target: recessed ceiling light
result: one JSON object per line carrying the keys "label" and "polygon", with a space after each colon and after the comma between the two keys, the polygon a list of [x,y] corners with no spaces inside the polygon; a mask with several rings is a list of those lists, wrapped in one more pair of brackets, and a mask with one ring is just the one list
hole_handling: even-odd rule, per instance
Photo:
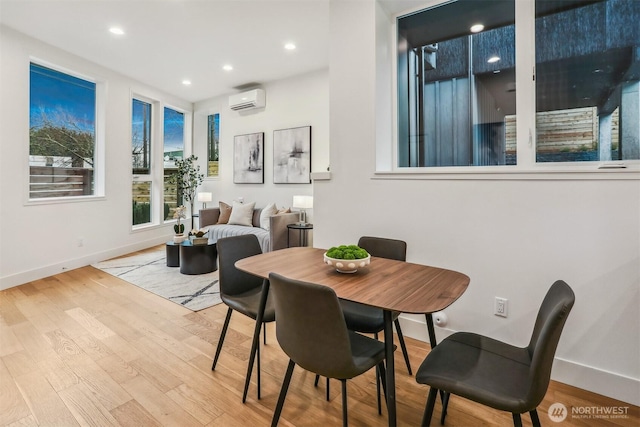
{"label": "recessed ceiling light", "polygon": [[493,56],[489,58],[487,62],[490,63],[495,63],[499,61],[500,61],[500,57],[496,56]]}
{"label": "recessed ceiling light", "polygon": [[191,81],[187,79],[186,79],[182,81],[182,84],[187,86],[191,85]]}
{"label": "recessed ceiling light", "polygon": [[294,50],[296,49],[296,45],[293,43],[286,43],[284,46],[285,49],[288,50]]}
{"label": "recessed ceiling light", "polygon": [[228,64],[222,67],[224,71],[229,71],[233,70],[233,66]]}
{"label": "recessed ceiling light", "polygon": [[108,30],[113,34],[118,35],[124,35],[124,31],[122,28],[118,27],[112,27]]}
{"label": "recessed ceiling light", "polygon": [[483,31],[484,29],[484,25],[482,24],[475,24],[469,28],[472,33],[477,33]]}

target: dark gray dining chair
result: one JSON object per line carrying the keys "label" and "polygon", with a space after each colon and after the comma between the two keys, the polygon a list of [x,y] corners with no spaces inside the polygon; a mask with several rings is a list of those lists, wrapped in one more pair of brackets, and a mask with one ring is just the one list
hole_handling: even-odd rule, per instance
{"label": "dark gray dining chair", "polygon": [[[351,301],[341,300],[341,304],[348,329],[358,332],[374,334],[377,339],[379,332],[383,331],[384,325],[383,310],[379,308],[369,306]],[[377,237],[363,236],[358,240],[358,246],[366,250],[371,256],[402,261],[406,260],[407,243],[401,240]],[[400,312],[393,312],[394,323],[409,375],[413,375],[401,327],[398,319]]]}
{"label": "dark gray dining chair", "polygon": [[[374,338],[378,339],[378,333],[384,330],[384,325],[383,310],[378,308],[369,306],[351,301],[344,300],[340,300],[346,322],[348,329],[358,332],[374,334]],[[371,256],[397,260],[402,261],[406,261],[406,252],[407,246],[406,242],[400,240],[376,237],[362,236],[358,242],[358,246],[366,250]],[[394,323],[409,375],[412,375],[412,371],[409,358],[401,328],[398,318],[400,313],[395,311],[393,314]],[[378,395],[380,394],[380,373],[376,371]],[[326,391],[328,401],[329,399],[329,381],[327,378]],[[381,413],[381,405],[378,401],[378,412]],[[320,377],[316,377],[316,386]]]}
{"label": "dark gray dining chair", "polygon": [[518,347],[478,334],[461,332],[455,333],[441,341],[426,357],[416,373],[416,381],[421,384],[428,384],[430,388],[421,426],[429,426],[432,416],[438,390],[461,396],[492,408],[512,413],[514,425],[518,427],[522,425],[521,414],[529,412],[533,426],[541,426],[536,409],[545,396],[549,383],[554,356],[564,326],[575,300],[574,292],[564,281],[558,280],[549,289],[540,307],[528,346]]}
{"label": "dark gray dining chair", "polygon": [[385,344],[379,341],[354,332],[347,329],[338,299],[333,289],[325,286],[294,280],[273,273],[269,274],[270,294],[274,298],[276,323],[276,335],[281,348],[290,358],[272,421],[272,426],[277,426],[295,365],[319,375],[340,380],[342,384],[343,425],[347,427],[347,380],[357,376],[377,366],[381,373],[381,377],[385,379]]}
{"label": "dark gray dining chair", "polygon": [[[217,244],[219,264],[219,273],[220,295],[222,300],[228,307],[227,313],[211,369],[215,370],[233,311],[237,311],[257,321],[263,286],[263,279],[237,269],[234,264],[239,260],[262,253],[257,237],[253,235],[242,235],[218,239]],[[268,297],[262,320],[264,335],[266,323],[275,321],[275,312],[272,299]],[[257,370],[257,395],[260,400],[260,353],[259,336],[253,336],[254,342],[258,344],[256,348]],[[245,402],[253,365],[253,360],[249,360],[249,367],[245,381],[245,387],[243,395],[243,402]]]}

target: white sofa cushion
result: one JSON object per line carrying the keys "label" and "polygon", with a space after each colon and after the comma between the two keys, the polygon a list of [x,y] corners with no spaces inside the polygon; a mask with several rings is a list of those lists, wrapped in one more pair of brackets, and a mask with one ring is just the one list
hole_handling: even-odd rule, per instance
{"label": "white sofa cushion", "polygon": [[247,203],[241,203],[234,201],[230,217],[228,223],[230,225],[240,225],[244,226],[253,227],[253,214],[255,206],[255,202]]}
{"label": "white sofa cushion", "polygon": [[262,210],[260,214],[260,227],[268,231],[270,226],[270,217],[277,214],[278,210],[275,203],[271,203]]}

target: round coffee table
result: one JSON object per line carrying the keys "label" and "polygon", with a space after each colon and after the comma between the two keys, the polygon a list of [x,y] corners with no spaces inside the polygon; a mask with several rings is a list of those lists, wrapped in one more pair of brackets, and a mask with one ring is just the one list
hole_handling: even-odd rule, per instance
{"label": "round coffee table", "polygon": [[189,241],[185,241],[180,244],[179,250],[180,254],[180,273],[190,275],[202,274],[211,272],[217,270],[217,248],[215,243],[211,243],[194,245]]}

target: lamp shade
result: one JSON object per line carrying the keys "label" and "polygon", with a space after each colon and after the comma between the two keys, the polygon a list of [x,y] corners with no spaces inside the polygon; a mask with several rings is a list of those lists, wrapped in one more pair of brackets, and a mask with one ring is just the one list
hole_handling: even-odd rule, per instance
{"label": "lamp shade", "polygon": [[197,194],[197,198],[198,202],[211,202],[212,200],[212,193],[210,192],[200,192]]}
{"label": "lamp shade", "polygon": [[313,198],[312,196],[300,195],[296,195],[294,196],[293,197],[293,202],[292,206],[295,208],[302,209],[311,209],[313,206]]}

